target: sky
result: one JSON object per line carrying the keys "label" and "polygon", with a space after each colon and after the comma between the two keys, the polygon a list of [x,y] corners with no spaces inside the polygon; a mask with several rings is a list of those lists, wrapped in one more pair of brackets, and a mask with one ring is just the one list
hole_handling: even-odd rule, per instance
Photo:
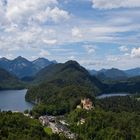
{"label": "sky", "polygon": [[5,57],[10,59],[14,59],[18,56],[22,56],[30,60],[33,60],[39,57],[44,57],[51,60],[55,60],[59,62],[65,62],[69,60],[76,60],[82,65],[89,69],[93,69],[110,68],[115,67],[121,69],[127,69],[136,67],[140,67],[140,0],[0,0],[0,57]]}

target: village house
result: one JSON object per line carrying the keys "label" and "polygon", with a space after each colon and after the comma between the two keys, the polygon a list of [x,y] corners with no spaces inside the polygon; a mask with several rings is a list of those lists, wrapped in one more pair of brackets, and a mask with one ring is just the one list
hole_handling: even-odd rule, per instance
{"label": "village house", "polygon": [[80,121],[78,121],[77,126],[85,124],[85,121],[87,121],[83,118],[82,117]]}
{"label": "village house", "polygon": [[40,123],[44,126],[49,124],[49,120],[47,116],[40,116],[39,119]]}

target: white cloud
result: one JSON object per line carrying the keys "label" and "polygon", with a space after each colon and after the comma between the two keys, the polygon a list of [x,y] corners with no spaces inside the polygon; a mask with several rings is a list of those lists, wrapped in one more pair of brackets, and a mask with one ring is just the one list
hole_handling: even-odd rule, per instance
{"label": "white cloud", "polygon": [[88,65],[89,69],[91,67],[92,69],[94,65],[94,70],[96,65],[96,67],[99,67],[103,65],[103,61],[97,60],[91,60],[87,59],[85,60],[81,60],[78,62],[82,65],[86,66],[87,67]]}
{"label": "white cloud", "polygon": [[140,7],[140,0],[92,0],[93,6],[93,8],[103,9],[107,9],[122,8],[131,8]]}
{"label": "white cloud", "polygon": [[85,48],[88,54],[95,53],[96,49],[96,46],[90,45],[84,45],[83,47]]}
{"label": "white cloud", "polygon": [[128,50],[129,50],[127,46],[120,46],[119,49],[121,52],[128,52]]}
{"label": "white cloud", "polygon": [[68,57],[68,59],[73,60],[75,60],[75,56],[72,56]]}
{"label": "white cloud", "polygon": [[127,26],[119,26],[109,25],[111,26],[108,25],[104,26],[106,25],[98,26],[100,25],[93,27],[92,26],[91,30],[94,34],[101,35],[99,34],[105,35],[113,33],[120,33],[127,32],[133,30],[135,30],[136,27],[131,26],[133,25]]}
{"label": "white cloud", "polygon": [[133,48],[131,51],[131,56],[135,58],[140,58],[140,47],[138,48]]}
{"label": "white cloud", "polygon": [[109,55],[111,56],[107,56],[107,61],[112,62],[116,62],[120,60],[120,57],[119,56]]}
{"label": "white cloud", "polygon": [[41,49],[40,54],[39,52],[40,57],[47,57],[51,54],[46,50]]}
{"label": "white cloud", "polygon": [[46,39],[44,39],[43,42],[49,45],[53,45],[57,43],[57,40],[55,39],[50,40]]}
{"label": "white cloud", "polygon": [[30,49],[34,50],[37,48],[41,48],[39,49],[45,48],[51,45],[58,43],[56,29],[52,27],[54,26],[52,25],[58,25],[59,22],[60,26],[62,22],[63,24],[65,20],[69,19],[70,16],[68,12],[60,8],[59,9],[59,4],[57,0],[32,0],[34,1],[28,0],[7,0],[7,4],[6,2],[4,5],[3,0],[0,0],[0,41],[1,53],[6,52],[6,50],[10,52],[12,51],[14,54],[14,52],[22,50],[26,48],[32,50]]}
{"label": "white cloud", "polygon": [[32,0],[34,1],[28,0],[8,0],[7,2],[7,6],[5,6],[6,10],[6,16],[9,22],[13,22],[17,24],[22,23],[26,24],[30,24],[35,21],[44,22],[51,21],[56,22],[60,21],[64,19],[68,19],[69,17],[69,13],[66,11],[58,8],[57,5],[58,4],[57,0]]}
{"label": "white cloud", "polygon": [[34,18],[38,20],[43,23],[49,21],[55,21],[53,22],[57,23],[62,20],[64,19],[68,20],[66,19],[70,19],[68,18],[70,17],[67,11],[62,10],[57,7],[53,8],[48,7],[45,11],[43,11],[36,15],[35,16]]}
{"label": "white cloud", "polygon": [[73,27],[75,28],[72,28],[72,36],[78,38],[82,38],[83,34],[82,36],[81,30],[77,27]]}

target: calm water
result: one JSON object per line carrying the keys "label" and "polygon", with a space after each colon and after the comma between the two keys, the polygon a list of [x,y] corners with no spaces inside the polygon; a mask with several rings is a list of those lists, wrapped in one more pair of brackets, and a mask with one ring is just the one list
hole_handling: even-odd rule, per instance
{"label": "calm water", "polygon": [[0,91],[0,109],[3,110],[7,111],[8,110],[14,111],[18,111],[22,112],[27,109],[31,109],[33,106],[34,105],[25,101],[25,95],[27,91],[28,90],[7,90],[5,91]]}
{"label": "calm water", "polygon": [[114,93],[110,94],[104,94],[97,96],[97,99],[100,99],[108,97],[119,96],[126,96],[130,94],[127,93]]}

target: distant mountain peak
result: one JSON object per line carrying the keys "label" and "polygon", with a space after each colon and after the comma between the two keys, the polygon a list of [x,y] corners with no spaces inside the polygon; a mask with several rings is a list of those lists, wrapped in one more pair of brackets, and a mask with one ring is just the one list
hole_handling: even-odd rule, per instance
{"label": "distant mountain peak", "polygon": [[75,61],[71,60],[68,61],[64,63],[64,68],[69,68],[80,69],[84,67],[81,67],[79,63]]}
{"label": "distant mountain peak", "polygon": [[50,61],[55,64],[57,64],[57,61],[55,60]]}
{"label": "distant mountain peak", "polygon": [[2,61],[8,61],[10,60],[4,57],[3,57],[1,58],[0,59]]}
{"label": "distant mountain peak", "polygon": [[108,70],[104,68],[100,70],[98,71],[100,72],[104,72]]}
{"label": "distant mountain peak", "polygon": [[23,56],[19,56],[16,58],[14,59],[27,59],[23,57],[21,57]]}
{"label": "distant mountain peak", "polygon": [[56,62],[52,61],[49,61],[48,59],[41,57],[37,59],[32,62],[32,63],[42,69],[43,68],[44,68],[51,64],[56,64],[58,62],[54,61]]}

